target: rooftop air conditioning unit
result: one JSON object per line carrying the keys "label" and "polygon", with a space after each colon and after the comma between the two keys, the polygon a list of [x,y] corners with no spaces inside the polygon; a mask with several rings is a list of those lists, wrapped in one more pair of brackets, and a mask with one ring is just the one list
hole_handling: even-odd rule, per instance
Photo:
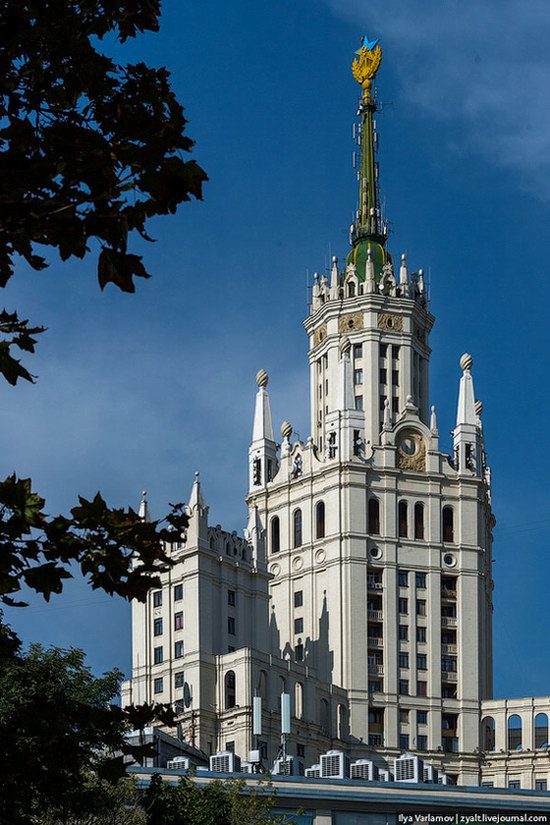
{"label": "rooftop air conditioning unit", "polygon": [[439,776],[438,771],[436,767],[430,764],[425,764],[423,771],[423,777],[424,783],[433,784],[438,784]]}
{"label": "rooftop air conditioning unit", "polygon": [[394,768],[395,782],[421,783],[423,780],[423,762],[420,758],[409,753],[406,753],[398,758],[394,759]]}
{"label": "rooftop air conditioning unit", "polygon": [[240,768],[240,772],[242,773],[251,774],[255,773],[255,767],[253,763],[249,762],[241,762]]}
{"label": "rooftop air conditioning unit", "polygon": [[177,756],[172,759],[167,761],[167,769],[172,769],[189,770],[190,765],[190,761],[188,757]]}
{"label": "rooftop air conditioning unit", "polygon": [[232,752],[228,751],[223,752],[219,752],[212,756],[210,756],[210,771],[217,773],[236,773],[240,772],[240,758]]}
{"label": "rooftop air conditioning unit", "polygon": [[394,778],[392,772],[388,770],[382,769],[378,773],[378,781],[383,782],[393,782]]}
{"label": "rooftop air conditioning unit", "polygon": [[286,776],[304,776],[304,768],[303,763],[293,756],[287,756],[285,760],[281,758],[275,761],[272,773],[273,775]]}
{"label": "rooftop air conditioning unit", "polygon": [[321,764],[317,764],[305,769],[305,776],[312,778],[317,778],[321,777]]}
{"label": "rooftop air conditioning unit", "polygon": [[377,781],[379,772],[378,768],[372,761],[363,759],[361,759],[351,763],[350,770],[351,779],[361,779],[371,781]]}
{"label": "rooftop air conditioning unit", "polygon": [[449,784],[449,779],[447,775],[443,773],[440,773],[438,779],[438,784],[446,785]]}
{"label": "rooftop air conditioning unit", "polygon": [[326,778],[336,778],[343,779],[349,777],[350,760],[344,752],[336,750],[331,750],[320,756],[321,773],[321,777]]}

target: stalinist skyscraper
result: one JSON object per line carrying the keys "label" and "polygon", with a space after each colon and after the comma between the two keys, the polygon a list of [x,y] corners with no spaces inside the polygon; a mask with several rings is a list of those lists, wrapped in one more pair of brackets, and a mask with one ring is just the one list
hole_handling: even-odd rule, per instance
{"label": "stalinist skyscraper", "polygon": [[[291,423],[283,422],[277,443],[270,410],[267,373],[260,369],[249,458],[248,522],[243,539],[208,524],[208,510],[198,475],[189,501],[190,528],[174,554],[175,564],[146,604],[133,608],[133,679],[124,686],[124,701],[160,700],[176,704],[185,738],[207,754],[228,748],[244,757],[257,745],[267,766],[273,764],[280,742],[279,695],[291,695],[292,721],[287,750],[308,766],[329,748],[382,764],[404,752],[418,753],[462,784],[478,784],[483,775],[481,752],[495,749],[495,721],[504,705],[492,701],[492,526],[490,474],[486,461],[480,402],[475,396],[470,354],[461,356],[457,412],[450,455],[440,448],[438,425],[429,384],[430,333],[434,323],[425,275],[402,255],[393,258],[381,206],[374,80],[383,59],[380,44],[364,38],[351,67],[361,90],[355,126],[358,203],[346,260],[333,259],[330,272],[315,276],[306,327],[310,370],[311,434],[305,443],[294,439]],[[262,697],[262,732],[252,736],[252,697]],[[484,702],[491,703],[490,723],[484,717]]]}

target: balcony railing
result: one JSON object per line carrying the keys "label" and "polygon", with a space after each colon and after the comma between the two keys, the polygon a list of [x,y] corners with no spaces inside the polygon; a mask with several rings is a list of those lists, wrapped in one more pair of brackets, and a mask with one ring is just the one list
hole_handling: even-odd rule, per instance
{"label": "balcony railing", "polygon": [[383,619],[383,611],[381,610],[368,610],[367,615],[368,619],[372,621],[379,621]]}
{"label": "balcony railing", "polygon": [[373,664],[369,663],[368,666],[368,670],[369,674],[382,675],[383,675],[384,671],[383,665],[381,664]]}
{"label": "balcony railing", "polygon": [[371,647],[383,647],[383,638],[377,637],[368,637],[368,646]]}
{"label": "balcony railing", "polygon": [[441,649],[443,654],[456,654],[457,652],[457,645],[455,644],[442,644]]}
{"label": "balcony railing", "polygon": [[443,587],[442,586],[441,593],[442,598],[449,599],[456,599],[457,597],[457,591],[454,589]]}
{"label": "balcony railing", "polygon": [[446,616],[442,616],[441,619],[441,625],[444,627],[456,627],[457,625],[457,617]]}
{"label": "balcony railing", "polygon": [[377,590],[379,591],[383,589],[383,586],[381,581],[377,581],[372,579],[367,581],[367,586],[368,584],[368,589],[372,589]]}
{"label": "balcony railing", "polygon": [[457,674],[456,672],[448,671],[444,671],[443,669],[442,674],[442,679],[443,681],[452,682],[457,682]]}

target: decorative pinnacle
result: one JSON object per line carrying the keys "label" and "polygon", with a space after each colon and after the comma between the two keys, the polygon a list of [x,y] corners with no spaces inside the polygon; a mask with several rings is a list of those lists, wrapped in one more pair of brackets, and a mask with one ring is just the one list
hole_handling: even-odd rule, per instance
{"label": "decorative pinnacle", "polygon": [[379,68],[382,58],[382,50],[378,40],[371,41],[365,36],[362,40],[361,48],[355,53],[359,56],[352,62],[352,73],[355,79],[361,86],[363,90],[363,101],[368,103],[371,98],[370,92],[373,80]]}
{"label": "decorative pinnacle", "polygon": [[467,370],[470,371],[473,365],[473,360],[472,356],[468,353],[464,353],[461,357],[459,363],[460,367],[463,372]]}
{"label": "decorative pinnacle", "polygon": [[264,369],[260,369],[256,375],[256,382],[258,387],[264,388],[268,385],[269,379],[268,373]]}
{"label": "decorative pinnacle", "polygon": [[281,426],[280,431],[284,439],[289,439],[292,434],[293,430],[292,426],[288,421],[284,421]]}
{"label": "decorative pinnacle", "polygon": [[483,409],[483,404],[480,400],[476,400],[474,406],[474,410],[476,415],[479,417],[481,416]]}

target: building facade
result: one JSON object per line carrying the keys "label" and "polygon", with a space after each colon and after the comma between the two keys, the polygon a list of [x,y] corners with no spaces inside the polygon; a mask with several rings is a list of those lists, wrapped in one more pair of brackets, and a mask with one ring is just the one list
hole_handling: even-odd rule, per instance
{"label": "building facade", "polygon": [[[491,492],[479,403],[474,392],[471,355],[463,354],[452,456],[440,450],[435,406],[430,405],[429,338],[434,321],[422,268],[412,271],[404,254],[396,265],[387,245],[387,228],[380,207],[375,98],[371,87],[382,57],[380,45],[365,40],[352,67],[362,92],[354,131],[358,145],[358,209],[350,230],[350,251],[342,264],[334,257],[329,275],[314,276],[309,313],[304,323],[309,342],[311,435],[305,443],[293,438],[292,424],[283,421],[280,444],[276,442],[264,369],[258,373],[252,440],[249,451],[248,523],[243,538],[210,525],[198,474],[189,501],[190,526],[180,545],[172,549],[174,564],[146,604],[133,605],[133,671],[123,690],[123,702],[163,701],[176,705],[182,736],[202,752],[260,750],[266,766],[276,759],[281,743],[280,693],[291,694],[293,724],[284,748],[308,765],[331,747],[382,763],[404,752],[419,752],[463,786],[489,782],[502,787],[518,772],[523,788],[548,778],[547,738],[531,749],[546,754],[537,767],[511,768],[523,759],[513,736],[503,737],[516,702],[529,714],[537,704],[540,730],[550,700],[492,700],[492,527]],[[253,733],[253,696],[262,698],[262,731]],[[499,750],[498,758],[487,759],[488,743]]]}

